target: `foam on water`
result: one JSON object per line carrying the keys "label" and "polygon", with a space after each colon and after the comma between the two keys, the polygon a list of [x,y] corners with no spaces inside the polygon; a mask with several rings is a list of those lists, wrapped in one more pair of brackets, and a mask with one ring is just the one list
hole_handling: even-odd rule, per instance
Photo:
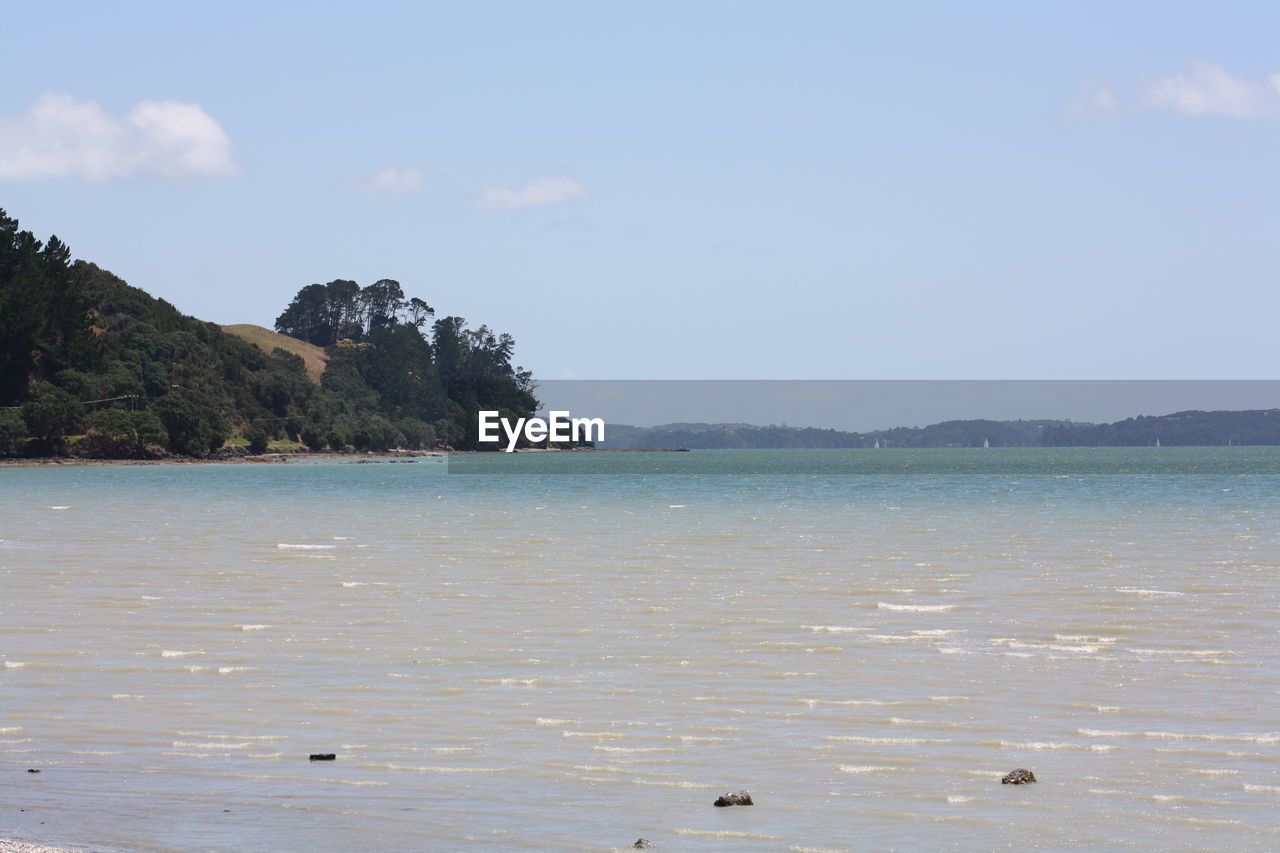
{"label": "foam on water", "polygon": [[678,835],[702,837],[721,839],[775,841],[781,840],[780,836],[737,830],[711,830],[691,828],[675,828],[671,831]]}
{"label": "foam on water", "polygon": [[371,764],[365,765],[371,769],[381,769],[422,773],[451,774],[483,774],[504,772],[507,768],[491,767],[464,767],[433,765],[420,766],[416,765],[388,764]]}
{"label": "foam on water", "polygon": [[1136,587],[1118,587],[1114,589],[1117,592],[1147,597],[1183,597],[1186,593],[1175,591],[1135,588]]}
{"label": "foam on water", "polygon": [[953,739],[947,738],[898,737],[864,736],[852,735],[829,735],[824,738],[830,741],[869,744],[896,745],[929,744],[936,744],[951,743]]}
{"label": "foam on water", "polygon": [[1165,740],[1201,740],[1213,742],[1243,742],[1263,744],[1280,744],[1280,734],[1275,733],[1257,734],[1232,734],[1150,731],[1116,731],[1085,729],[1077,729],[1078,733],[1090,737],[1117,738],[1141,738]]}

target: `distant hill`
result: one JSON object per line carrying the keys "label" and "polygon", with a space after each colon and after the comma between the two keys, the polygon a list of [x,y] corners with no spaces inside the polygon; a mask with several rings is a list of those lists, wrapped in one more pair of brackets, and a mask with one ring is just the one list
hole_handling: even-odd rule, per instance
{"label": "distant hill", "polygon": [[302,358],[306,368],[307,376],[318,386],[330,359],[324,349],[304,341],[252,324],[235,324],[222,326],[222,330],[254,345],[265,354],[270,355],[275,348],[281,348]]}
{"label": "distant hill", "polygon": [[802,427],[699,423],[677,423],[645,428],[609,423],[605,431],[606,441],[596,445],[607,449],[686,449],[896,448],[1091,446],[1151,446],[1158,442],[1163,446],[1280,445],[1280,410],[1252,410],[1248,411],[1188,411],[1159,416],[1141,416],[1105,425],[1056,420],[953,420],[921,427],[901,427],[864,433]]}
{"label": "distant hill", "polygon": [[735,423],[675,423],[647,428],[610,424],[606,427],[606,442],[597,446],[613,449],[678,449],[775,449],[798,448],[823,449],[892,447],[981,447],[985,444],[992,446],[1041,446],[1044,430],[1070,423],[1061,421],[1007,421],[969,420],[945,422],[924,427],[903,427],[863,433],[809,427],[763,426]]}
{"label": "distant hill", "polygon": [[1159,441],[1162,446],[1266,445],[1280,445],[1280,409],[1238,411],[1185,411],[1157,416],[1140,416],[1109,424],[1068,424],[1044,430],[1044,444],[1050,446],[1148,446]]}

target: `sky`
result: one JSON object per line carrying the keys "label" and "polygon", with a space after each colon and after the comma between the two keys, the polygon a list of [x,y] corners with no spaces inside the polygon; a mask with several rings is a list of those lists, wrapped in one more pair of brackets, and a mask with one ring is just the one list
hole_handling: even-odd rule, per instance
{"label": "sky", "polygon": [[1280,6],[1258,3],[518,3],[210,4],[68,2],[7,7],[0,49],[0,206],[43,239],[54,233],[84,257],[202,320],[270,326],[300,287],[317,281],[393,279],[438,310],[515,336],[517,362],[548,379],[1274,379],[1280,136]]}
{"label": "sky", "polygon": [[568,417],[598,416],[608,425],[658,426],[676,422],[732,423],[802,426],[863,432],[904,426],[919,427],[951,420],[1068,420],[1076,422],[1110,423],[1137,416],[1158,416],[1191,410],[1207,411],[1273,409],[1280,398],[1280,380],[567,380],[543,379],[537,392],[543,418],[553,411],[569,411]]}

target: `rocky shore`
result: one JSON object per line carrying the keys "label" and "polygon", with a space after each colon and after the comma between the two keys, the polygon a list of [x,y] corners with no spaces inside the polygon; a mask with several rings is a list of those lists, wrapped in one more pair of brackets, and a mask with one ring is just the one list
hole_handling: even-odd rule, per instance
{"label": "rocky shore", "polygon": [[[78,457],[0,458],[0,467],[160,465],[189,464],[276,464],[288,462],[308,462],[321,461],[345,463],[389,462],[420,457],[444,457],[450,455],[478,455],[477,451],[423,450],[395,450],[380,452],[316,452],[304,451],[274,452],[256,455],[225,448],[207,457],[167,456],[145,459],[118,459]],[[575,448],[570,449],[522,448],[515,453],[671,453],[688,451],[667,449],[647,450],[641,449]]]}
{"label": "rocky shore", "polygon": [[353,463],[375,461],[379,462],[422,457],[445,457],[446,451],[390,451],[378,453],[292,452],[275,452],[257,455],[245,453],[220,453],[205,457],[168,456],[150,459],[105,459],[73,457],[15,458],[0,459],[0,467],[67,466],[171,465],[176,464],[277,464],[287,462],[304,462],[321,461]]}

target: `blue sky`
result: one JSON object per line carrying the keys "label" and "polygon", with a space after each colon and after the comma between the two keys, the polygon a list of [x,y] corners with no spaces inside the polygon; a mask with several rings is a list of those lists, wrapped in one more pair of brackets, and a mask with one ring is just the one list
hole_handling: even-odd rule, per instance
{"label": "blue sky", "polygon": [[1274,378],[1280,115],[1280,8],[1263,4],[703,4],[518,3],[318,5],[63,4],[8,7],[0,47],[0,205],[43,238],[54,232],[82,256],[205,320],[270,324],[300,287],[317,280],[394,278],[438,309],[515,335],[518,361],[543,378],[1137,379]]}

